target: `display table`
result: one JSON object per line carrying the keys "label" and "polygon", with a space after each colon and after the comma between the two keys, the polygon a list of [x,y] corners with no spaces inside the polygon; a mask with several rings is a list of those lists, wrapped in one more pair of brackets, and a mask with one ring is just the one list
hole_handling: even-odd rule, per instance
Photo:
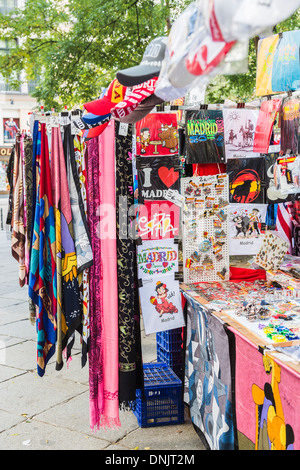
{"label": "display table", "polygon": [[[187,329],[184,400],[189,407],[193,424],[210,450],[252,450],[256,449],[269,450],[300,450],[300,428],[298,411],[300,402],[300,365],[276,349],[278,345],[258,334],[244,323],[221,310],[215,311],[208,307],[209,303],[192,285],[180,284],[187,313]],[[281,349],[291,346],[300,345],[300,340],[279,343]]]}

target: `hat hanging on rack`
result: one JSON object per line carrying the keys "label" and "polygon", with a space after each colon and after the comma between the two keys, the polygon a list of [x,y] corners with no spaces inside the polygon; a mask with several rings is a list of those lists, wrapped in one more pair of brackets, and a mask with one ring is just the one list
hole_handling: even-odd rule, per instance
{"label": "hat hanging on rack", "polygon": [[117,120],[120,120],[130,114],[141,104],[148,98],[154,94],[158,77],[155,77],[139,85],[137,85],[127,89],[127,93],[124,100],[119,103],[111,110],[111,116]]}
{"label": "hat hanging on rack", "polygon": [[126,94],[126,87],[120,84],[118,80],[114,79],[111,83],[108,88],[104,94],[101,98],[84,104],[84,107],[87,112],[100,117],[99,122],[107,116],[111,111],[113,107],[124,99]]}
{"label": "hat hanging on rack", "polygon": [[117,72],[116,76],[120,83],[125,86],[129,87],[143,83],[152,78],[158,77],[161,69],[165,54],[167,39],[166,37],[159,37],[150,42],[145,51],[141,62],[139,65],[129,68]]}

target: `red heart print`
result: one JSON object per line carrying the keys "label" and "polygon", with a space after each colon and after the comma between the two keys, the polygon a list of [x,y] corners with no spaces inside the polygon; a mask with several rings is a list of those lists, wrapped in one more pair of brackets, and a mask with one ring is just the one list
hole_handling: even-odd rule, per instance
{"label": "red heart print", "polygon": [[161,180],[165,185],[168,189],[169,188],[175,184],[175,183],[179,178],[179,172],[177,172],[173,169],[175,168],[168,169],[167,167],[160,167],[158,171],[158,174]]}

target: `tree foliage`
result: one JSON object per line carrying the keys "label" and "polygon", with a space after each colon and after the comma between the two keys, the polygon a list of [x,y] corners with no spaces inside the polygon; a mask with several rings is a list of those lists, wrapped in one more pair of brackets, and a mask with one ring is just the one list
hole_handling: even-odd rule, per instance
{"label": "tree foliage", "polygon": [[1,68],[6,78],[25,72],[26,80],[35,80],[39,77],[39,83],[33,94],[44,107],[60,109],[63,105],[73,106],[97,97],[102,87],[107,85],[115,76],[117,70],[133,66],[139,63],[147,45],[152,39],[161,35],[167,35],[172,19],[172,14],[179,12],[191,1],[187,0],[27,0],[24,7],[6,15],[0,15],[0,38],[8,40],[17,39],[16,45],[8,55],[0,57]]}
{"label": "tree foliage", "polygon": [[[25,75],[26,80],[38,80],[38,84],[33,94],[39,103],[48,108],[61,109],[63,105],[71,107],[80,105],[85,102],[96,98],[104,87],[114,78],[118,70],[136,65],[140,62],[146,47],[153,38],[162,35],[167,36],[173,21],[193,0],[26,0],[24,7],[5,15],[0,13],[0,39],[9,41],[16,40],[15,47],[11,48],[9,54],[0,56],[0,64],[3,75],[8,78]],[[230,76],[217,76],[208,88],[207,97],[208,102],[223,102],[225,97],[236,99],[249,99],[254,95],[256,72],[256,39],[251,39],[249,47],[249,70],[247,74]],[[299,16],[297,12],[288,20],[277,26],[277,31],[299,29]]]}

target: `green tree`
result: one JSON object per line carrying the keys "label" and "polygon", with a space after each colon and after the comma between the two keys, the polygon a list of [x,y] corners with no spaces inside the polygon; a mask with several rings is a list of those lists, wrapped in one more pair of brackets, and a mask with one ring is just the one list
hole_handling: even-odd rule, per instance
{"label": "green tree", "polygon": [[23,71],[29,81],[39,79],[38,85],[32,95],[47,108],[61,109],[64,104],[70,107],[81,104],[98,96],[102,87],[107,85],[114,77],[118,70],[136,65],[140,62],[147,45],[153,38],[162,35],[167,36],[172,20],[192,0],[31,0],[27,0],[24,7],[6,15],[0,15],[0,39],[19,39],[8,55],[0,57],[0,64],[6,79]]}

